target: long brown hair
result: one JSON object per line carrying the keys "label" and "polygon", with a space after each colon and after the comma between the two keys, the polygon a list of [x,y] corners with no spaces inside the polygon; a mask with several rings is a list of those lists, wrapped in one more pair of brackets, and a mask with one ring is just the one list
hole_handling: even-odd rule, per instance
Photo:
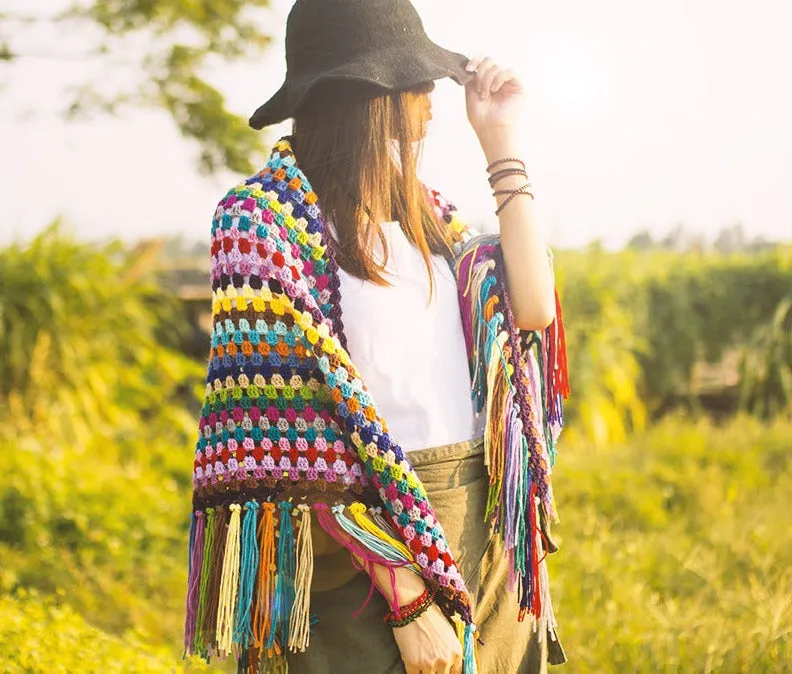
{"label": "long brown hair", "polygon": [[[336,238],[331,240],[339,266],[356,277],[382,285],[390,285],[384,276],[387,253],[386,239],[379,225],[381,219],[398,221],[408,240],[418,248],[424,259],[430,281],[430,299],[434,283],[430,254],[450,255],[450,234],[446,225],[432,213],[426,193],[417,176],[417,159],[420,152],[420,134],[416,128],[416,110],[410,108],[418,96],[428,96],[431,85],[409,92],[384,92],[358,82],[335,82],[314,90],[295,116],[292,142],[299,165],[312,183],[326,217],[332,221],[336,231]],[[381,264],[374,258],[373,250],[378,239],[386,255]],[[400,152],[398,166],[392,155],[394,139]],[[419,121],[423,129],[426,119]]]}

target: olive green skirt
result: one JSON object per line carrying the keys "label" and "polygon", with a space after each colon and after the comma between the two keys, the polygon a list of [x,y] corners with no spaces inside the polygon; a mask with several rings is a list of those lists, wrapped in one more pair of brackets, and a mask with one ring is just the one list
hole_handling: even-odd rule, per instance
{"label": "olive green skirt", "polygon": [[[481,674],[532,674],[546,672],[548,664],[560,664],[567,660],[553,630],[530,616],[518,623],[518,603],[516,595],[508,591],[508,560],[497,536],[491,536],[485,517],[489,475],[483,462],[483,439],[410,452],[409,458],[425,487],[474,602],[474,615],[480,634],[478,651]],[[389,607],[377,591],[358,617],[351,616],[365,601],[371,588],[370,576],[353,568],[348,551],[342,550],[316,559],[310,612],[319,618],[312,631],[309,647],[305,653],[288,654],[289,674],[404,674],[405,670],[392,631],[381,619]]]}

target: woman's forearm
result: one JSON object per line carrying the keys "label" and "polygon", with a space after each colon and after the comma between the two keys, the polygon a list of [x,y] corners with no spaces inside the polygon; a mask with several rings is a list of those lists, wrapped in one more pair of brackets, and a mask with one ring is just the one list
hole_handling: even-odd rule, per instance
{"label": "woman's forearm", "polygon": [[[526,330],[541,330],[551,323],[555,315],[554,278],[552,267],[547,255],[546,245],[541,236],[534,218],[533,198],[526,195],[516,195],[499,214],[500,236],[506,271],[508,288],[517,327]],[[497,129],[480,135],[480,141],[488,164],[506,158],[521,158],[518,144],[513,132],[507,129]],[[514,175],[501,178],[494,188],[498,190],[508,190],[520,188],[525,184],[524,176]],[[496,196],[498,207],[508,198],[508,194]]]}
{"label": "woman's forearm", "polygon": [[[391,606],[403,606],[411,602],[421,595],[426,587],[425,583],[419,575],[405,567],[390,568],[379,564],[371,564],[370,574],[375,584]],[[394,579],[396,596],[394,596]],[[391,569],[394,575],[391,579]]]}

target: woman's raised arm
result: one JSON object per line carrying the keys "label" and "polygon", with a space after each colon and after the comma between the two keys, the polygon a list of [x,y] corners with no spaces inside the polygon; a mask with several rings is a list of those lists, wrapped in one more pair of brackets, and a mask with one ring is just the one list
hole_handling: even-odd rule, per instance
{"label": "woman's raised arm", "polygon": [[[517,124],[525,96],[523,87],[512,71],[502,69],[489,58],[470,60],[467,69],[476,72],[476,76],[466,85],[466,101],[468,118],[480,142],[492,175],[497,172],[502,172],[493,187],[497,194],[501,246],[505,264],[508,288],[517,327],[524,330],[542,330],[552,322],[555,316],[554,277],[551,261],[535,220],[532,195],[525,176],[518,171],[521,162]],[[511,192],[521,188],[526,192],[512,195]]]}

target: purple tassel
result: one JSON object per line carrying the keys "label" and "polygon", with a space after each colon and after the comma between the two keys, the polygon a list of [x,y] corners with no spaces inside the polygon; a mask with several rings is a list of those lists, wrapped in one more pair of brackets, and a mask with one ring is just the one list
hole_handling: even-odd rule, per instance
{"label": "purple tassel", "polygon": [[468,290],[467,294],[465,294],[477,251],[465,255],[460,261],[457,272],[459,281],[458,287],[460,308],[461,313],[463,330],[467,353],[471,354],[473,350],[473,317],[475,302],[474,294]]}
{"label": "purple tassel", "polygon": [[[523,422],[523,428],[530,428],[531,415],[528,407],[533,400],[522,376],[515,374],[520,372],[519,349],[513,347],[510,359],[515,371],[513,380],[517,393],[518,399],[525,402],[525,408],[520,410],[520,416]],[[508,331],[511,345],[520,345],[519,332],[515,326],[514,317],[507,293],[503,292],[506,287],[505,279],[501,276],[503,266],[502,253],[499,253],[500,258],[496,267],[496,274],[498,274],[499,290],[503,298],[504,328]],[[538,495],[549,511],[552,511],[549,483],[549,477],[546,470],[542,468],[538,461],[529,461],[531,473],[530,479],[536,484]],[[528,456],[537,459],[541,453],[536,436],[532,433],[528,433],[524,436],[528,444]]]}

